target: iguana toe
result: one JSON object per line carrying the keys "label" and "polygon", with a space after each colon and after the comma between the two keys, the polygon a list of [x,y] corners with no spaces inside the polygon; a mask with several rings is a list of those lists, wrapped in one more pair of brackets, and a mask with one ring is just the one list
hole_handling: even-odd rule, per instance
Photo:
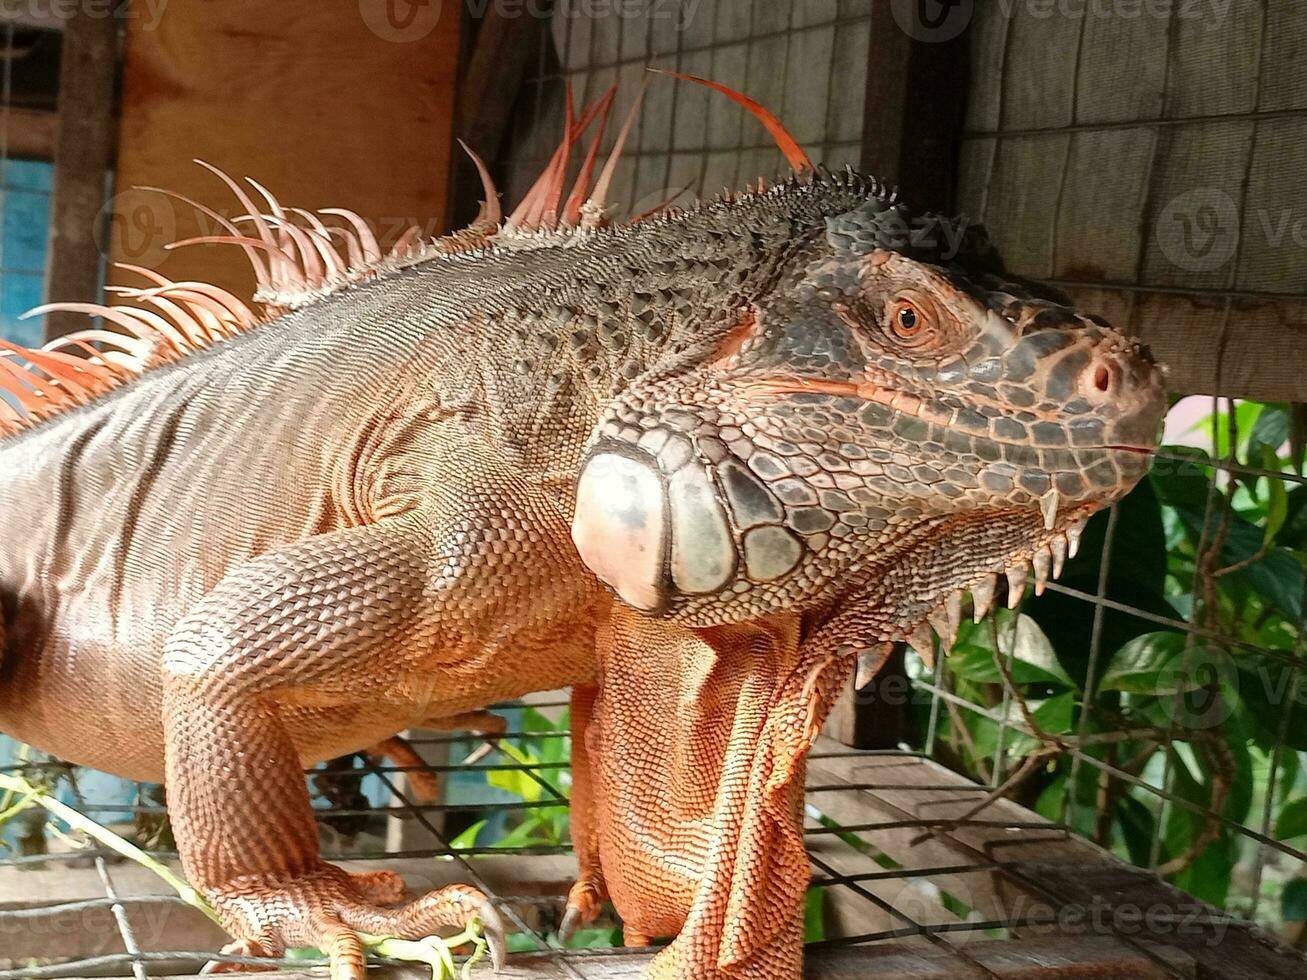
{"label": "iguana toe", "polygon": [[[226,944],[220,951],[219,956],[249,957],[254,958],[266,957],[270,958],[276,955],[257,940],[245,939]],[[270,971],[277,968],[270,966],[265,967],[251,964],[224,962],[216,960],[207,963],[200,971],[200,975],[240,972]]]}
{"label": "iguana toe", "polygon": [[571,938],[579,928],[592,922],[597,918],[607,897],[606,890],[602,884],[583,877],[574,883],[569,892],[566,909],[558,931],[560,940],[565,942]]}
{"label": "iguana toe", "polygon": [[248,876],[209,892],[208,896],[229,932],[242,938],[224,951],[241,955],[278,956],[288,948],[316,948],[330,959],[332,980],[365,980],[366,958],[360,933],[418,941],[448,928],[464,928],[473,918],[479,920],[496,972],[504,965],[507,947],[506,932],[501,916],[484,894],[472,886],[457,884],[434,890],[396,909],[382,906],[403,896],[403,883],[397,874],[384,871],[351,875],[331,865],[322,865],[318,870],[292,879],[273,880],[268,876]]}

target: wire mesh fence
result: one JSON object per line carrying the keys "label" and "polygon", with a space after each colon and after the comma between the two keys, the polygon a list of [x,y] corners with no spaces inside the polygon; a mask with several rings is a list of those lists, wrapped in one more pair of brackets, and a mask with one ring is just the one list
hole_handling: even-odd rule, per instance
{"label": "wire mesh fence", "polygon": [[[1307,886],[1301,877],[1307,813],[1300,776],[1302,571],[1303,411],[1292,405],[1193,397],[1176,405],[1151,477],[1129,501],[1091,523],[1081,555],[1043,595],[964,632],[958,648],[931,671],[914,664],[910,688],[874,684],[859,696],[868,709],[911,707],[911,724],[899,737],[978,779],[1005,790],[1141,866],[1158,869],[1200,897],[1297,938],[1307,914]],[[1193,354],[1218,350],[1201,368],[1183,363],[1184,377],[1258,391],[1257,353],[1246,348],[1268,315],[1279,325],[1298,322],[1301,292],[1294,241],[1268,247],[1268,227],[1290,227],[1302,203],[1283,177],[1298,165],[1278,166],[1303,109],[1285,90],[1290,51],[1307,22],[1296,8],[1252,2],[1219,8],[1167,3],[1129,18],[1110,5],[1065,5],[1042,13],[1032,4],[954,5],[925,42],[970,28],[973,79],[967,121],[959,136],[961,204],[987,224],[1015,270],[1057,283],[1085,304],[1147,339],[1161,322],[1193,324]],[[562,129],[565,82],[580,102],[593,101],[615,80],[629,105],[650,65],[714,77],[775,108],[818,159],[837,165],[858,159],[871,16],[866,5],[820,2],[786,5],[743,1],[705,5],[687,20],[645,4],[626,17],[559,4],[522,93],[503,171],[519,194],[551,152]],[[647,91],[634,152],[617,181],[627,213],[774,173],[779,160],[762,133],[730,103],[657,78]],[[1227,181],[1199,163],[1215,154],[1232,170]],[[1135,77],[1136,60],[1122,51],[1147,59],[1146,79]],[[1127,220],[1105,223],[1105,201]]]}
{"label": "wire mesh fence", "polygon": [[[815,872],[808,935],[817,949],[916,941],[971,975],[995,976],[977,941],[1086,933],[1107,937],[1158,975],[1190,975],[1111,916],[1096,928],[1068,922],[1066,895],[1032,868],[1026,846],[1071,865],[1096,860],[1074,837],[1087,837],[1231,913],[1183,902],[1160,911],[1155,926],[1178,936],[1184,919],[1196,930],[1187,939],[1208,942],[1245,921],[1264,922],[1294,939],[1305,908],[1307,726],[1301,693],[1307,481],[1302,474],[1303,415],[1295,406],[1209,399],[1173,410],[1174,436],[1141,492],[1095,520],[1063,578],[1013,612],[997,612],[970,628],[932,670],[915,663],[903,693],[873,684],[859,694],[870,710],[897,697],[912,701],[902,750],[853,754],[825,744],[813,755],[806,828]],[[423,766],[393,766],[360,756],[321,767],[310,776],[329,859],[423,862],[422,880],[466,879],[488,891],[517,931],[519,950],[549,958],[565,976],[581,976],[584,959],[624,954],[614,920],[584,936],[586,949],[563,948],[557,937],[567,869],[551,864],[540,882],[520,873],[529,861],[566,858],[567,736],[540,726],[514,729],[494,743],[434,733],[413,739]],[[833,166],[856,161],[861,141],[869,18],[863,3],[733,3],[648,6],[629,16],[588,17],[569,0],[541,28],[537,63],[520,97],[509,156],[499,162],[510,200],[518,198],[549,156],[562,128],[565,81],[584,104],[621,82],[614,118],[622,117],[644,82],[647,63],[714,78],[777,109],[814,156]],[[213,957],[217,942],[169,944],[195,932],[142,934],[150,909],[187,910],[180,898],[120,886],[132,874],[108,852],[69,846],[27,811],[9,815],[11,852],[0,856],[0,958],[12,939],[0,978],[194,971]],[[616,183],[628,214],[772,173],[781,161],[765,136],[735,108],[693,88],[656,80]],[[157,786],[132,792],[51,763],[28,769],[92,817],[127,829],[161,857],[172,858],[163,801]],[[21,874],[89,863],[98,894],[24,899]],[[101,952],[84,953],[42,937],[50,921],[73,922],[69,936],[107,922]],[[412,792],[415,773],[437,779],[441,795],[425,800]],[[543,702],[534,708],[556,724],[561,703]],[[928,757],[980,782],[952,779]],[[1013,807],[989,790],[1017,799],[1040,816]],[[510,874],[490,867],[501,858],[516,862]],[[1015,851],[995,857],[999,838]],[[1013,138],[1046,136],[1018,127]],[[998,138],[978,129],[967,140]]]}
{"label": "wire mesh fence", "polygon": [[[813,953],[910,946],[941,957],[951,976],[999,976],[988,941],[1017,942],[1029,955],[1051,956],[1047,941],[1058,940],[1064,960],[1073,965],[1126,964],[1125,976],[1188,976],[1192,966],[1176,951],[1137,941],[1115,909],[1093,923],[1084,918],[1091,911],[1042,878],[1039,867],[1060,866],[1069,875],[1114,866],[1055,822],[1038,818],[908,751],[858,752],[824,739],[812,756],[805,831],[815,872],[807,903],[806,932]],[[533,707],[500,706],[515,727],[491,742],[455,733],[412,736],[412,749],[431,762],[400,767],[361,754],[332,761],[309,773],[327,857],[351,868],[402,868],[408,883],[428,887],[455,880],[473,883],[489,894],[514,931],[513,949],[530,956],[531,976],[595,976],[582,966],[643,953],[621,949],[618,923],[605,919],[564,945],[556,936],[572,866],[565,820],[569,775],[563,700],[537,699]],[[248,963],[247,956],[215,956],[217,933],[189,906],[163,888],[142,887],[140,870],[109,851],[73,846],[52,822],[35,821],[22,837],[23,852],[1,857],[0,979],[195,972],[207,962]],[[73,770],[58,763],[30,762],[19,768],[98,820],[148,841],[154,857],[173,859],[157,787],[142,787],[132,803],[88,797]],[[1176,902],[1155,908],[1154,929],[1175,931],[1177,939],[1215,943],[1229,922],[1212,911]],[[415,774],[442,780],[436,799],[415,794]],[[12,887],[25,874],[47,882],[26,892]],[[61,882],[79,865],[81,878],[60,893]],[[300,958],[277,963],[287,969],[311,966]],[[13,816],[12,796],[0,810]]]}

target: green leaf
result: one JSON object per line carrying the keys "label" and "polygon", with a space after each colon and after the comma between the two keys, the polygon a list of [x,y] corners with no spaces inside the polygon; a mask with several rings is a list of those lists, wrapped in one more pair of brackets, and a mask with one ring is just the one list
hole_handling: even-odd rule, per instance
{"label": "green leaf", "polygon": [[[1244,583],[1256,593],[1277,605],[1290,619],[1296,621],[1301,615],[1305,567],[1286,548],[1275,548],[1262,559],[1220,580],[1224,590],[1228,591],[1232,580]],[[1225,536],[1220,561],[1223,566],[1235,565],[1251,558],[1262,549],[1264,531],[1239,513],[1230,513],[1225,524]],[[1188,504],[1173,504],[1176,516],[1180,519],[1191,546],[1195,548],[1203,536],[1204,522],[1207,516],[1206,502],[1195,506]],[[1223,496],[1213,491],[1212,508],[1213,522],[1226,506]]]}
{"label": "green leaf", "polygon": [[[1258,460],[1263,450],[1270,449],[1274,455],[1289,439],[1290,425],[1290,414],[1287,404],[1272,403],[1263,406],[1252,429],[1249,439],[1248,458],[1250,462]],[[1268,468],[1279,469],[1278,460],[1276,465]]]}
{"label": "green leaf", "polygon": [[537,811],[525,819],[500,839],[494,842],[492,846],[507,848],[518,848],[536,844],[549,844],[557,842],[550,839],[548,823],[540,818]]}
{"label": "green leaf", "polygon": [[1242,662],[1237,677],[1240,697],[1257,729],[1252,732],[1259,745],[1270,747],[1279,739],[1282,729],[1285,746],[1295,750],[1307,750],[1307,678],[1299,676],[1295,685],[1290,687],[1292,672],[1290,666],[1268,659],[1241,658]]}
{"label": "green leaf", "polygon": [[804,943],[823,941],[826,937],[825,906],[827,888],[809,888],[805,896],[804,907]]}
{"label": "green leaf", "polygon": [[[487,783],[529,802],[537,802],[541,797],[542,790],[540,784],[529,772],[517,769],[511,770],[493,770],[486,773]],[[501,741],[498,749],[520,765],[530,766],[539,765],[539,759],[508,741]]]}
{"label": "green leaf", "polygon": [[1174,669],[1175,662],[1183,656],[1186,637],[1180,632],[1160,631],[1144,634],[1134,638],[1112,656],[1109,667],[1098,686],[1100,691],[1118,691],[1137,694],[1160,695],[1176,693],[1176,682],[1180,672]]}
{"label": "green leaf", "polygon": [[1283,918],[1287,922],[1307,922],[1307,879],[1295,878],[1287,883],[1283,892],[1281,905]]}
{"label": "green leaf", "polygon": [[487,820],[483,819],[471,825],[449,841],[450,848],[454,850],[466,849],[476,847],[477,837],[487,824]]}
{"label": "green leaf", "polygon": [[[1012,650],[1011,673],[1017,684],[1052,684],[1068,687],[1075,686],[1058,661],[1052,645],[1034,619],[1025,615],[1017,615],[1014,628],[1011,620],[1006,618],[998,626],[999,641],[1005,657],[1008,650]],[[947,662],[954,674],[980,684],[1002,684],[1003,677],[994,659],[989,623],[983,623],[968,634],[968,642],[960,642],[951,652]]]}
{"label": "green leaf", "polygon": [[[1269,492],[1263,539],[1263,547],[1269,547],[1285,524],[1288,512],[1288,497],[1283,479],[1267,478]],[[1263,445],[1262,450],[1262,466],[1268,470],[1279,471],[1280,465],[1278,457],[1272,447]]]}
{"label": "green leaf", "polygon": [[1300,836],[1307,835],[1307,797],[1290,801],[1282,807],[1277,817],[1274,832],[1277,840],[1289,840]]}
{"label": "green leaf", "polygon": [[[1117,504],[1118,515],[1106,586],[1107,599],[1157,615],[1175,619],[1177,614],[1164,598],[1168,551],[1160,504],[1151,482],[1145,480]],[[1095,605],[1081,598],[1052,590],[1026,604],[1024,611],[1034,618],[1052,645],[1063,671],[1082,689],[1086,678],[1095,617]],[[1088,523],[1077,558],[1068,562],[1061,584],[1088,594],[1097,594],[1109,513],[1101,512]],[[1127,613],[1104,607],[1101,611],[1101,653],[1118,650],[1134,637],[1157,630],[1156,624]]]}
{"label": "green leaf", "polygon": [[[1140,867],[1148,867],[1151,857],[1152,841],[1155,830],[1156,819],[1152,811],[1138,799],[1128,793],[1120,798],[1115,815],[1117,824],[1130,861]],[[1162,861],[1166,860],[1169,855],[1162,855]]]}

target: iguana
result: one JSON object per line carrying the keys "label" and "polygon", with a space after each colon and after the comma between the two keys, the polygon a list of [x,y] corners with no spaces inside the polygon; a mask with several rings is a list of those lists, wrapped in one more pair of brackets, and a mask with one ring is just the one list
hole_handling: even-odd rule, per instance
{"label": "iguana", "polygon": [[804,755],[859,654],[871,665],[897,639],[931,651],[931,623],[948,641],[969,589],[979,617],[1006,575],[1010,600],[1057,571],[1087,515],[1124,494],[1146,470],[1164,404],[1160,372],[1143,348],[1044,289],[1007,276],[980,229],[911,212],[872,177],[817,169],[760,107],[798,173],[771,186],[609,227],[601,207],[632,113],[597,179],[595,135],[570,194],[562,196],[572,148],[611,95],[575,119],[540,181],[506,220],[490,184],[481,219],[468,230],[426,245],[409,237],[385,255],[356,214],[290,210],[227,179],[248,212],[204,239],[244,247],[259,277],[260,314],[218,287],[157,276],[117,307],[76,306],[117,326],[65,337],[37,352],[5,345],[0,452],[0,729],[69,760],[141,780],[165,780],[184,870],[236,939],[227,951],[272,956],[289,946],[317,946],[332,955],[333,977],[363,977],[360,931],[414,938],[479,915],[502,962],[503,922],[486,896],[467,886],[444,887],[397,909],[404,885],[394,874],[350,875],[322,861],[302,768],[424,723],[455,724],[493,701],[573,685],[573,835],[580,867],[564,930],[589,919],[610,895],[633,943],[675,935],[649,969],[656,978],[780,978],[800,975],[800,904],[808,875],[800,817]]}

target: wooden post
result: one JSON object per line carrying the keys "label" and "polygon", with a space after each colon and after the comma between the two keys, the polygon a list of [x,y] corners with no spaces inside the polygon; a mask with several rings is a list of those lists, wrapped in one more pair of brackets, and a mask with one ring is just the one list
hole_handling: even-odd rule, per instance
{"label": "wooden post", "polygon": [[[94,302],[101,298],[103,223],[107,184],[115,156],[116,133],[114,95],[118,61],[118,22],[115,17],[97,16],[79,7],[67,22],[64,30],[58,106],[58,129],[55,141],[51,233],[46,295],[48,299]],[[46,317],[45,334],[47,340],[86,326],[84,316],[60,313]]]}
{"label": "wooden post", "polygon": [[952,30],[947,23],[937,26],[905,22],[916,5],[893,0],[873,0],[861,160],[862,169],[898,186],[912,207],[950,211],[956,192],[958,147],[967,103],[969,68],[969,38],[967,29]]}
{"label": "wooden post", "polygon": [[[538,44],[540,32],[548,29],[550,20],[490,4],[479,22],[465,21],[465,29],[476,28],[475,41],[471,44],[459,82],[455,129],[456,135],[493,167],[510,128],[513,107]],[[453,164],[450,197],[451,225],[461,228],[475,218],[483,194],[479,177],[471,160],[459,152]]]}

